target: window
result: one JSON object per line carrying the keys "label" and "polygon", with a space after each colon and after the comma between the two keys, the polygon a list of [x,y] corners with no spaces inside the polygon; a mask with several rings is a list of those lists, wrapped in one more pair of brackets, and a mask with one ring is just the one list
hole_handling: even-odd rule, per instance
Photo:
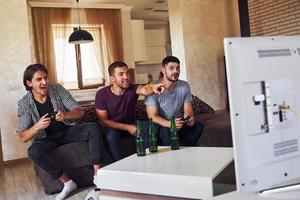
{"label": "window", "polygon": [[[65,88],[69,90],[97,88],[101,85],[104,85],[104,77],[101,69],[105,66],[101,66],[101,62],[99,62],[99,52],[97,56],[96,46],[99,45],[99,40],[96,40],[92,43],[77,45],[69,44],[68,39],[70,34],[76,29],[70,26],[69,28],[63,27],[63,28],[58,25],[53,25],[54,46],[56,67],[56,71],[57,75],[58,83],[62,84]],[[101,27],[82,27],[82,29],[86,30],[91,33],[94,38],[101,34]]]}

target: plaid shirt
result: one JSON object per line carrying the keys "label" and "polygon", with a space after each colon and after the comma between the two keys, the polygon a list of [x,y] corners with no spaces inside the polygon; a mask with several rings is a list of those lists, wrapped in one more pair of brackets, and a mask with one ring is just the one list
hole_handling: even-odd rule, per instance
{"label": "plaid shirt", "polygon": [[[18,101],[18,108],[19,126],[18,131],[19,133],[26,130],[30,128],[35,124],[36,124],[41,117],[38,111],[32,95],[32,91],[28,91],[28,92],[23,98]],[[51,100],[54,110],[61,110],[62,112],[66,112],[73,109],[80,107],[80,106],[71,95],[68,91],[64,89],[61,85],[57,84],[50,84],[48,88],[48,94]],[[45,130],[40,130],[39,133],[34,136],[33,142],[38,139],[46,138],[46,134]],[[63,123],[67,125],[72,126],[76,124],[76,121],[72,120],[64,120]]]}

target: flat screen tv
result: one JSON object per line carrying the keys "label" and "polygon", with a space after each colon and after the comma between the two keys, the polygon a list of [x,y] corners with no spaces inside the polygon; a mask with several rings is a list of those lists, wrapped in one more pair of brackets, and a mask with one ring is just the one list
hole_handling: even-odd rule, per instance
{"label": "flat screen tv", "polygon": [[284,36],[280,37],[260,37],[238,38],[224,38],[224,45],[229,99],[231,122],[233,139],[237,189],[239,191],[256,192],[284,186],[296,184],[300,182],[300,150],[299,146],[300,140],[300,36]]}

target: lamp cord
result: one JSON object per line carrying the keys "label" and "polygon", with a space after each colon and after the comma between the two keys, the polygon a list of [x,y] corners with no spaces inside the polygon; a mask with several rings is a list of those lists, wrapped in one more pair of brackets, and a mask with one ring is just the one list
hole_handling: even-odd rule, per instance
{"label": "lamp cord", "polygon": [[80,26],[80,19],[79,6],[79,0],[76,0],[77,4],[77,9],[78,19],[79,31],[81,29]]}

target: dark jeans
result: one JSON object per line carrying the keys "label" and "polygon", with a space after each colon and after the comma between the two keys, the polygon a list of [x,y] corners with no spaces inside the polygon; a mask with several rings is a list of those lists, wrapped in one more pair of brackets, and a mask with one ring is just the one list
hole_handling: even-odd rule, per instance
{"label": "dark jeans", "polygon": [[[131,139],[135,141],[135,137],[130,134],[129,132],[117,129],[104,127],[104,129],[103,129],[106,134],[106,139],[108,146],[110,152],[115,162],[125,157],[126,156],[122,150],[122,146],[121,141],[126,138]],[[148,125],[147,121],[141,121],[141,125],[144,133],[145,135],[146,128],[148,131]],[[146,144],[146,140],[147,140],[145,137],[145,148],[147,148]]]}
{"label": "dark jeans", "polygon": [[[198,122],[194,122],[196,123],[192,126],[188,126],[186,125],[178,131],[179,135],[179,140],[182,146],[197,146],[197,142],[202,132],[202,127],[200,123]],[[170,129],[165,127],[159,126],[158,127],[157,133],[158,132],[161,145],[166,146],[170,146],[171,144],[170,133]]]}
{"label": "dark jeans", "polygon": [[125,156],[121,149],[121,140],[125,138],[132,138],[132,140],[135,140],[135,137],[130,134],[129,132],[121,130],[110,128],[109,128],[107,132],[106,138],[109,149],[110,152],[115,162],[116,161],[117,161],[125,157]]}
{"label": "dark jeans", "polygon": [[58,179],[63,173],[62,169],[48,156],[54,149],[64,144],[71,143],[71,142],[88,141],[89,143],[89,150],[91,154],[93,164],[100,164],[101,157],[100,154],[100,143],[101,135],[100,130],[98,125],[94,123],[86,123],[78,125],[71,126],[60,131],[53,135],[47,137],[47,138],[34,141],[34,142],[28,149],[28,155],[31,160],[39,167],[46,171],[53,179]]}

